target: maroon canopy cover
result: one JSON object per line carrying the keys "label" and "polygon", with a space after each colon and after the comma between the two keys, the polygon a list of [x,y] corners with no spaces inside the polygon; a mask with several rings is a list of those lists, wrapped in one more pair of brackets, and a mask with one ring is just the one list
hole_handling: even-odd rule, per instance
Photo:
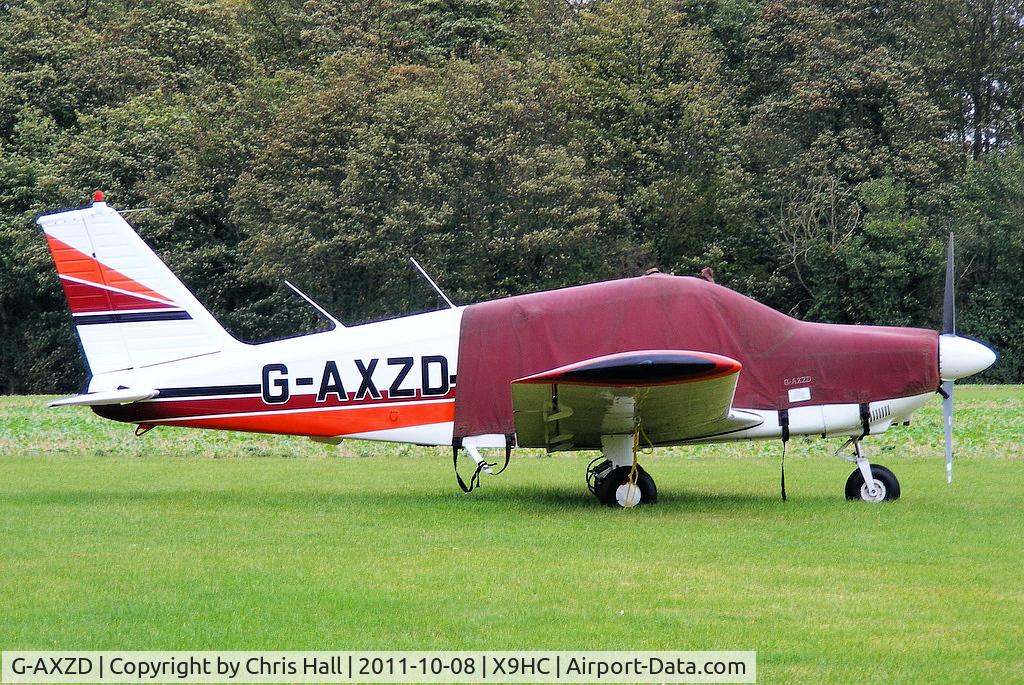
{"label": "maroon canopy cover", "polygon": [[792,405],[868,402],[934,391],[939,385],[937,332],[924,329],[803,323],[731,290],[700,279],[657,274],[507,298],[466,307],[461,326],[454,434],[456,438],[490,433],[509,434],[515,432],[510,384],[513,380],[597,356],[637,350],[691,350],[719,354],[738,360],[742,365],[734,403],[736,408],[781,409],[790,407],[788,391],[793,387],[810,387],[812,399]]}

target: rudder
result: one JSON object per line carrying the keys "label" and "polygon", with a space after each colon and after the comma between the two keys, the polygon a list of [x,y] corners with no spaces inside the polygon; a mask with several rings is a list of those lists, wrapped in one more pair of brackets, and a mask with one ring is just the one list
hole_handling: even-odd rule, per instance
{"label": "rudder", "polygon": [[90,370],[93,375],[146,366],[217,352],[238,344],[217,322],[120,215],[97,194],[96,201],[89,207],[42,216],[37,220],[44,232],[60,278]]}

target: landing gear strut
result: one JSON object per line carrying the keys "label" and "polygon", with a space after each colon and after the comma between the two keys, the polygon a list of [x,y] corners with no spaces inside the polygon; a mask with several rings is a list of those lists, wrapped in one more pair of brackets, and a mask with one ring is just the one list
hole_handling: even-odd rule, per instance
{"label": "landing gear strut", "polygon": [[601,503],[611,507],[628,508],[642,504],[654,504],[657,500],[657,489],[653,478],[641,467],[635,463],[635,440],[633,435],[611,435],[602,437],[602,456],[592,461],[587,470],[587,481],[588,487]]}
{"label": "landing gear strut", "polygon": [[848,444],[853,446],[853,456],[838,455],[847,460],[855,462],[858,466],[848,478],[845,488],[845,495],[848,500],[860,500],[868,502],[878,502],[894,500],[900,498],[900,486],[898,480],[891,470],[881,465],[871,464],[867,458],[863,456],[859,439],[853,437],[839,449],[840,453]]}

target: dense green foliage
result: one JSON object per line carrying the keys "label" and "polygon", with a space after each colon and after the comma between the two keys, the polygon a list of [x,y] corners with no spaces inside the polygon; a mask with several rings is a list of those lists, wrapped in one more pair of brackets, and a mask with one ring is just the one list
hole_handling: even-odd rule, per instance
{"label": "dense green foliage", "polygon": [[688,275],[710,265],[720,282],[801,317],[840,322],[936,326],[940,317],[943,244],[950,229],[958,233],[959,328],[995,343],[1003,358],[985,377],[997,381],[1024,380],[1024,347],[1019,336],[1024,291],[1024,53],[1023,2],[966,0],[867,2],[863,0],[329,0],[303,3],[298,0],[7,0],[0,13],[0,392],[69,390],[85,375],[56,278],[34,220],[39,213],[82,205],[100,187],[118,209],[149,208],[131,221],[233,333],[251,341],[315,326],[315,318],[279,285],[286,276],[349,322],[436,307],[436,298],[405,262],[414,253],[460,303],[641,272],[651,266]]}

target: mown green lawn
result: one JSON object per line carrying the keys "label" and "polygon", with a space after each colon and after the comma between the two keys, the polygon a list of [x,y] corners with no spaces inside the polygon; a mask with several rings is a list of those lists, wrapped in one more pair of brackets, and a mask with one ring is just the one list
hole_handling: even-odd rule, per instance
{"label": "mown green lawn", "polygon": [[0,398],[0,649],[756,649],[760,682],[1023,682],[1024,673],[1024,388],[963,386],[958,389],[957,462],[953,487],[945,485],[938,398],[913,425],[867,441],[870,456],[893,469],[901,480],[903,499],[882,506],[845,502],[841,491],[852,466],[833,457],[838,441],[794,440],[787,456],[788,503],[779,501],[779,443],[741,444],[660,451],[642,461],[659,483],[660,504],[627,512],[604,509],[586,492],[582,475],[591,455],[548,457],[522,450],[507,472],[468,496],[456,489],[448,451],[361,443],[332,448],[304,440],[159,428],[137,439],[129,426],[101,421],[85,409],[48,410],[42,397]]}

